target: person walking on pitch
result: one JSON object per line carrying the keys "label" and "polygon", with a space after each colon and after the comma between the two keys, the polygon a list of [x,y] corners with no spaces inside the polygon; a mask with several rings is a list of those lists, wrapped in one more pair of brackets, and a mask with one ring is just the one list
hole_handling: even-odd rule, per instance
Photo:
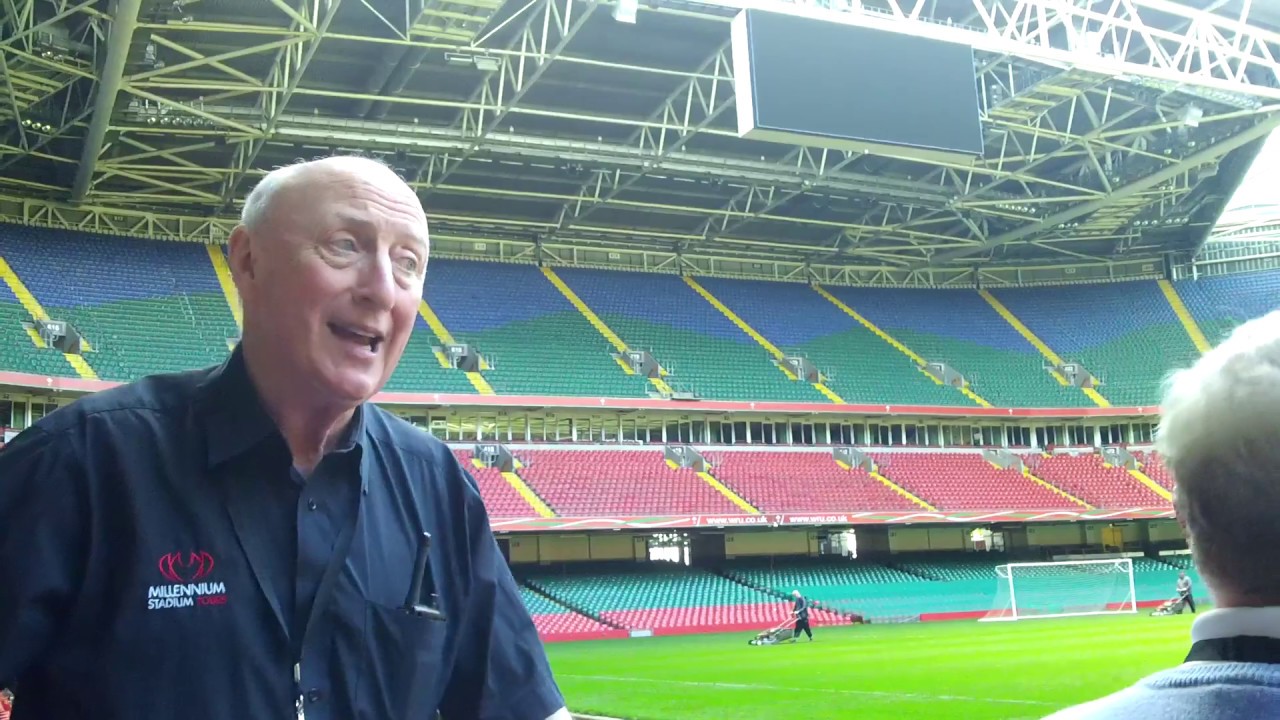
{"label": "person walking on pitch", "polygon": [[793,614],[796,618],[792,639],[792,643],[797,640],[802,630],[806,633],[809,641],[813,641],[813,634],[810,628],[809,621],[809,604],[797,588],[792,594],[794,598]]}

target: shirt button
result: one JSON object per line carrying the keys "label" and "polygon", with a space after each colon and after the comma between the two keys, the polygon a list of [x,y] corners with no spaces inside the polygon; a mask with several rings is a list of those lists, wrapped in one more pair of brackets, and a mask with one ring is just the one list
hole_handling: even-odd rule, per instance
{"label": "shirt button", "polygon": [[307,505],[309,510],[314,511],[318,509],[318,503],[313,499],[309,499]]}
{"label": "shirt button", "polygon": [[307,698],[308,702],[312,703],[316,703],[320,702],[323,696],[321,691],[318,689],[310,689],[307,694]]}

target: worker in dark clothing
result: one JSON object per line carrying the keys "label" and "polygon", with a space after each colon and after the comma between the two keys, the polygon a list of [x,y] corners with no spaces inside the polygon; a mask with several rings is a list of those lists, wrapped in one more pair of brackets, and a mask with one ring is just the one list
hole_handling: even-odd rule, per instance
{"label": "worker in dark clothing", "polygon": [[810,627],[809,620],[809,604],[807,599],[804,597],[798,589],[792,593],[794,599],[793,614],[796,618],[796,622],[791,642],[795,642],[798,638],[802,630],[807,636],[809,641],[813,641],[813,634]]}
{"label": "worker in dark clothing", "polygon": [[221,367],[153,377],[86,397],[45,417],[0,451],[0,577],[21,580],[0,583],[0,687],[19,687],[18,717],[31,719],[186,720],[301,718],[316,720],[476,720],[565,720],[569,718],[535,629],[492,533],[477,486],[444,444],[369,402],[396,369],[419,311],[429,248],[425,215],[416,194],[382,163],[362,158],[331,158],[272,171],[254,189],[229,244],[229,265],[243,304],[243,340]]}

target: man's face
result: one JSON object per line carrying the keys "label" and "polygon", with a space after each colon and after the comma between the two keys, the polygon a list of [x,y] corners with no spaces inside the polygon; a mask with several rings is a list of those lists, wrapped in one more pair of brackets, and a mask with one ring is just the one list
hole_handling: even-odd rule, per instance
{"label": "man's face", "polygon": [[234,262],[246,315],[252,315],[272,344],[267,350],[278,373],[285,373],[327,401],[358,405],[382,388],[397,365],[412,330],[421,298],[428,255],[427,222],[415,194],[387,170],[372,168],[314,169],[281,190],[271,213],[248,242],[248,260]]}

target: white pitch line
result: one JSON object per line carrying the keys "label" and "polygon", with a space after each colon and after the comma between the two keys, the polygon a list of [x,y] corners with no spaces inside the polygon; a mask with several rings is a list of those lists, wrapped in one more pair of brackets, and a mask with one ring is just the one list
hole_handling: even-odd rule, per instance
{"label": "white pitch line", "polygon": [[556,673],[556,677],[579,679],[635,683],[640,682],[660,684],[748,690],[772,690],[788,692],[801,692],[880,697],[891,699],[910,700],[926,702],[945,701],[958,701],[1056,707],[1058,703],[1039,701],[998,698],[861,690],[785,686],[694,681],[670,680],[662,679]]}

